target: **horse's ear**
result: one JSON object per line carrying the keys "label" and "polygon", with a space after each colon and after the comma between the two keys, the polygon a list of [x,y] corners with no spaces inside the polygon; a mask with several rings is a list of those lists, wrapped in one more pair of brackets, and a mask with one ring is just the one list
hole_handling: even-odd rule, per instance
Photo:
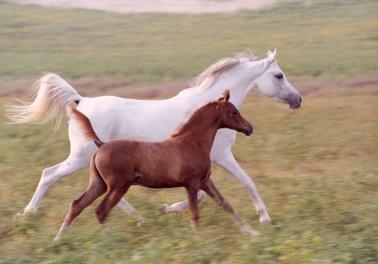
{"label": "horse's ear", "polygon": [[224,102],[224,103],[229,101],[230,95],[230,93],[228,89],[227,89],[223,92],[222,96],[217,100],[220,102]]}
{"label": "horse's ear", "polygon": [[277,50],[275,48],[273,52],[269,51],[268,50],[267,57],[267,59],[266,57],[264,64],[266,70],[276,59]]}

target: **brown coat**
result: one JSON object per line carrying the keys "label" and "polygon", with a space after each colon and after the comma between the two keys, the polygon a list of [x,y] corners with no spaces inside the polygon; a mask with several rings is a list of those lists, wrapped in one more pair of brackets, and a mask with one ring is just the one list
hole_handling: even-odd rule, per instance
{"label": "brown coat", "polygon": [[95,212],[99,220],[102,224],[111,209],[116,204],[132,185],[141,185],[146,187],[155,188],[185,187],[188,193],[193,226],[197,227],[199,216],[198,212],[197,197],[198,190],[202,189],[223,206],[225,210],[231,213],[236,221],[245,224],[234,212],[231,207],[224,199],[209,178],[211,165],[210,152],[218,128],[230,128],[249,135],[252,133],[252,127],[249,122],[244,119],[234,105],[229,102],[229,93],[227,90],[221,98],[202,107],[193,114],[187,123],[182,126],[178,132],[165,141],[152,143],[127,140],[115,140],[105,143],[100,140],[93,129],[88,118],[76,109],[72,108],[72,117],[78,121],[85,136],[94,141],[99,148],[92,158],[91,163],[91,179],[88,189],[83,195],[73,202],[62,227],[60,233],[79,215],[81,211],[106,191],[106,196]]}

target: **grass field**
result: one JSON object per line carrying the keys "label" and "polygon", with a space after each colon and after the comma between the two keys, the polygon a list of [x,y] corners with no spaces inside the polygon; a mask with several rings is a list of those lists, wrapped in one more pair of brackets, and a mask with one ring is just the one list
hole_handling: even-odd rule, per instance
{"label": "grass field", "polygon": [[255,133],[251,138],[240,136],[235,147],[235,152],[242,165],[255,180],[272,216],[273,224],[267,227],[259,225],[247,191],[215,167],[213,178],[225,195],[248,222],[261,232],[260,238],[253,242],[241,234],[230,218],[208,198],[201,207],[201,231],[195,236],[190,231],[187,213],[177,216],[168,215],[159,217],[156,210],[162,203],[175,201],[185,197],[184,190],[167,190],[157,191],[134,187],[126,197],[149,221],[137,229],[134,222],[115,207],[106,225],[109,229],[106,234],[101,233],[94,216],[94,206],[89,207],[78,219],[59,245],[52,245],[52,241],[66,213],[70,201],[86,188],[88,177],[87,169],[62,180],[51,188],[37,215],[19,222],[13,227],[11,220],[14,215],[23,209],[35,188],[42,168],[62,161],[68,150],[66,131],[62,129],[55,133],[53,127],[31,126],[10,126],[1,121],[0,130],[0,158],[1,192],[0,223],[1,230],[0,263],[164,263],[170,261],[190,263],[373,263],[377,261],[377,224],[378,150],[377,90],[358,90],[341,86],[329,94],[328,90],[304,96],[305,104],[300,111],[290,111],[284,106],[265,98],[250,96],[241,111],[254,123]]}
{"label": "grass field", "polygon": [[[20,78],[34,78],[44,71],[55,71],[69,78],[103,76],[122,80],[122,85],[155,82],[161,83],[184,80],[194,76],[214,60],[248,47],[261,56],[266,48],[278,47],[280,64],[303,93],[304,105],[299,111],[288,110],[286,106],[255,94],[248,97],[241,111],[254,124],[255,132],[252,137],[239,136],[234,150],[242,166],[255,181],[273,219],[272,226],[259,225],[248,192],[218,168],[214,168],[213,179],[235,208],[262,235],[254,241],[241,234],[230,218],[208,198],[201,206],[201,231],[197,234],[191,233],[187,214],[158,216],[157,209],[163,202],[174,202],[186,197],[183,190],[153,190],[135,187],[125,196],[148,221],[139,228],[134,221],[115,208],[106,224],[107,231],[101,232],[94,216],[95,204],[82,213],[59,245],[53,245],[52,241],[65,216],[70,202],[86,188],[88,181],[88,169],[61,180],[50,189],[36,215],[12,223],[12,217],[26,206],[38,182],[42,169],[62,161],[66,157],[69,147],[65,128],[55,131],[53,126],[29,125],[16,126],[7,124],[1,107],[0,119],[0,263],[272,263],[378,263],[378,165],[378,78],[365,76],[377,74],[377,16],[378,4],[374,1],[335,1],[331,4],[322,2],[312,7],[286,5],[263,11],[220,15],[121,15],[81,10],[69,11],[0,4],[0,88],[13,90],[12,84]],[[88,95],[104,93],[100,85],[93,81],[90,86],[80,89]],[[133,94],[131,90],[110,86],[105,93],[125,96]],[[3,107],[14,96],[10,93],[0,98],[0,103]]]}
{"label": "grass field", "polygon": [[343,77],[356,74],[377,72],[377,23],[378,2],[371,0],[345,1],[335,0],[333,1],[318,1],[321,3],[309,7],[296,4],[283,5],[272,9],[256,12],[243,12],[220,15],[166,15],[162,14],[128,15],[80,10],[76,11],[15,6],[0,3],[0,53],[1,57],[0,74],[1,78],[18,76],[22,77],[39,75],[44,71],[56,71],[68,77],[116,75],[127,78],[129,82],[146,82],[157,81],[161,82],[191,78],[202,69],[217,59],[248,49],[260,56],[264,55],[267,49],[278,48],[280,61],[287,73],[306,76]]}

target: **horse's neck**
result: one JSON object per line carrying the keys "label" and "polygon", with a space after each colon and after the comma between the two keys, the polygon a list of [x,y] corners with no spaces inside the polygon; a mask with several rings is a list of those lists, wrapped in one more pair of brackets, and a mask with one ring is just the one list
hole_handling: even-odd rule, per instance
{"label": "horse's neck", "polygon": [[191,88],[185,90],[181,93],[176,96],[179,99],[183,99],[188,102],[191,102],[191,104],[194,108],[199,107],[212,100],[218,99],[226,89],[230,90],[231,97],[230,101],[238,108],[240,107],[244,100],[250,89],[253,78],[251,73],[249,73],[247,68],[239,67],[229,71],[217,77],[213,84],[209,87],[203,87],[199,86]]}

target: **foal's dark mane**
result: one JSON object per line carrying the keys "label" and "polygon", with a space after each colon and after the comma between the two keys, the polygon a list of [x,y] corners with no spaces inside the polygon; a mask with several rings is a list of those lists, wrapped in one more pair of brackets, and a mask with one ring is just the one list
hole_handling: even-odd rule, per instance
{"label": "foal's dark mane", "polygon": [[194,123],[196,123],[200,121],[204,116],[205,112],[208,111],[215,106],[215,105],[219,103],[216,100],[215,102],[211,102],[200,108],[193,113],[188,120],[189,121],[184,122],[177,130],[171,137],[176,137],[181,135],[192,128]]}

